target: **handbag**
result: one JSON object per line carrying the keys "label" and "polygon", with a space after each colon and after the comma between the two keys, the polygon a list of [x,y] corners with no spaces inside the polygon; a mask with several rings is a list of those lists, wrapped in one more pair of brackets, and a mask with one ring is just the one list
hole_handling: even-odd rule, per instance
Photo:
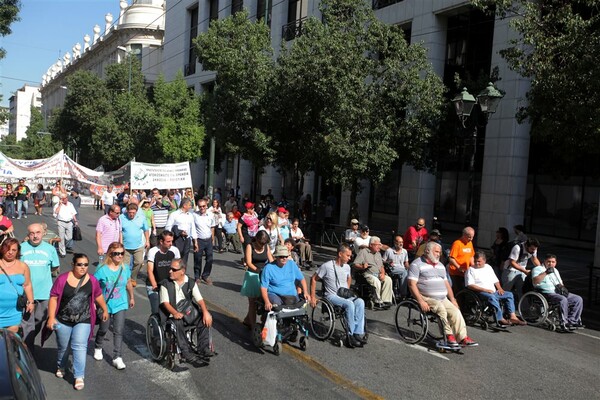
{"label": "handbag", "polygon": [[555,291],[556,293],[565,297],[568,297],[569,293],[568,289],[564,285],[560,284],[556,284],[558,285],[555,285]]}
{"label": "handbag", "polygon": [[[16,309],[19,311],[23,311],[27,306],[28,300],[26,295],[24,291],[20,296],[19,294],[17,298],[16,305]],[[9,282],[13,288],[17,293],[18,294],[18,290],[16,286],[13,283],[9,276],[4,269],[3,269],[1,265],[0,268],[7,278]]]}
{"label": "handbag", "polygon": [[75,241],[80,241],[82,240],[82,236],[80,227],[76,225],[73,226],[72,235],[72,239]]}
{"label": "handbag", "polygon": [[[352,289],[343,287],[339,287],[337,292],[337,296],[346,299],[356,297],[356,295]],[[336,283],[339,283],[339,281],[336,269],[335,261],[333,261],[333,267],[336,279]]]}
{"label": "handbag", "polygon": [[200,313],[197,307],[198,307],[193,300],[192,296],[193,284],[190,284],[188,280],[188,292],[190,299],[186,298],[178,302],[176,306],[177,311],[183,314],[183,321],[185,326],[190,326],[194,325],[200,316]]}

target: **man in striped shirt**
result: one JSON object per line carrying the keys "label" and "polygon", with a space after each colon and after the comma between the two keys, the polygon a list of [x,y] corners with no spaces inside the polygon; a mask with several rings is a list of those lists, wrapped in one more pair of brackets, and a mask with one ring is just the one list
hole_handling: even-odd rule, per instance
{"label": "man in striped shirt", "polygon": [[99,219],[96,226],[96,234],[97,254],[101,256],[105,255],[109,245],[113,242],[118,242],[122,243],[121,228],[119,217],[121,210],[119,204],[114,204],[108,207],[108,213],[100,218]]}
{"label": "man in striped shirt", "polygon": [[475,346],[479,345],[467,335],[466,325],[446,276],[446,270],[443,264],[439,262],[442,250],[438,243],[430,241],[426,244],[424,255],[416,259],[410,264],[408,276],[408,285],[411,292],[423,312],[434,312],[443,322],[447,346],[458,347],[460,342],[460,346]]}

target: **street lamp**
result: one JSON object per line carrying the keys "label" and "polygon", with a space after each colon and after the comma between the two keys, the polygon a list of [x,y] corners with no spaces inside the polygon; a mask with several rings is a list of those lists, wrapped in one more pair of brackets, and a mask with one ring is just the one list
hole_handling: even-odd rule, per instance
{"label": "street lamp", "polygon": [[129,50],[126,48],[122,46],[117,46],[117,49],[121,50],[127,53],[129,58],[129,67],[128,88],[128,93],[132,92],[131,91],[132,68],[132,55],[136,55],[140,54],[140,49],[135,49]]}
{"label": "street lamp", "polygon": [[[454,105],[455,111],[460,121],[462,126],[467,132],[472,129],[472,149],[469,166],[469,182],[466,209],[465,215],[467,224],[472,222],[474,184],[474,172],[477,143],[478,127],[485,127],[491,114],[495,113],[500,101],[504,95],[490,82],[484,90],[480,92],[476,99],[468,92],[467,88],[463,88],[462,92],[457,95],[452,101]],[[466,123],[470,116],[471,126],[467,126]],[[478,113],[484,117],[480,122]]]}

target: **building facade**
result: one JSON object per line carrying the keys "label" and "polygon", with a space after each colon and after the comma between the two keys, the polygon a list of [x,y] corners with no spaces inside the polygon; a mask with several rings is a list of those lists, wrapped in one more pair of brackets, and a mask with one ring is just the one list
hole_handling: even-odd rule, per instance
{"label": "building facade", "polygon": [[115,19],[110,13],[105,15],[104,28],[99,25],[94,25],[92,37],[86,33],[83,37],[83,46],[78,42],[72,47],[72,52],[68,52],[54,64],[50,66],[42,78],[41,92],[43,105],[42,112],[47,118],[55,108],[62,106],[69,89],[66,80],[70,75],[79,70],[86,70],[94,72],[101,78],[105,77],[106,70],[109,65],[123,62],[129,55],[137,57],[141,63],[142,72],[148,85],[152,84],[159,76],[162,70],[162,64],[163,56],[162,51],[165,23],[165,0],[133,0],[130,5],[126,0],[119,1],[120,11],[119,16]]}
{"label": "building facade", "polygon": [[19,141],[26,137],[26,131],[30,124],[31,114],[31,108],[33,107],[39,110],[41,106],[41,95],[38,87],[26,85],[16,91],[9,99],[9,110],[10,116],[8,133],[16,136],[16,140]]}

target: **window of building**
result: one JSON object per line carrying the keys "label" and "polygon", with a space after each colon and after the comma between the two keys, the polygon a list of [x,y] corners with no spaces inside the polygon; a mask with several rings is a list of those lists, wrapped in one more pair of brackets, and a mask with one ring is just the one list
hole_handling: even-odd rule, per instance
{"label": "window of building", "polygon": [[287,24],[283,25],[282,30],[282,37],[287,41],[292,40],[300,35],[302,30],[302,26],[306,19],[308,11],[307,6],[307,0],[290,0],[288,4],[288,13]]}
{"label": "window of building", "polygon": [[231,13],[232,15],[240,11],[242,11],[243,7],[243,0],[232,0],[231,7]]}
{"label": "window of building", "polygon": [[194,47],[193,41],[198,35],[198,24],[199,8],[197,4],[195,7],[188,9],[189,30],[187,62],[184,67],[184,75],[187,76],[195,74],[196,70],[196,66],[197,58]]}
{"label": "window of building", "polygon": [[267,26],[271,27],[272,8],[272,4],[274,0],[258,0],[257,3],[257,20],[260,20],[265,18],[266,16],[266,22]]}
{"label": "window of building", "polygon": [[213,21],[218,19],[219,7],[219,1],[217,0],[209,0],[209,21]]}
{"label": "window of building", "polygon": [[405,0],[372,0],[372,10],[377,10],[403,1]]}

